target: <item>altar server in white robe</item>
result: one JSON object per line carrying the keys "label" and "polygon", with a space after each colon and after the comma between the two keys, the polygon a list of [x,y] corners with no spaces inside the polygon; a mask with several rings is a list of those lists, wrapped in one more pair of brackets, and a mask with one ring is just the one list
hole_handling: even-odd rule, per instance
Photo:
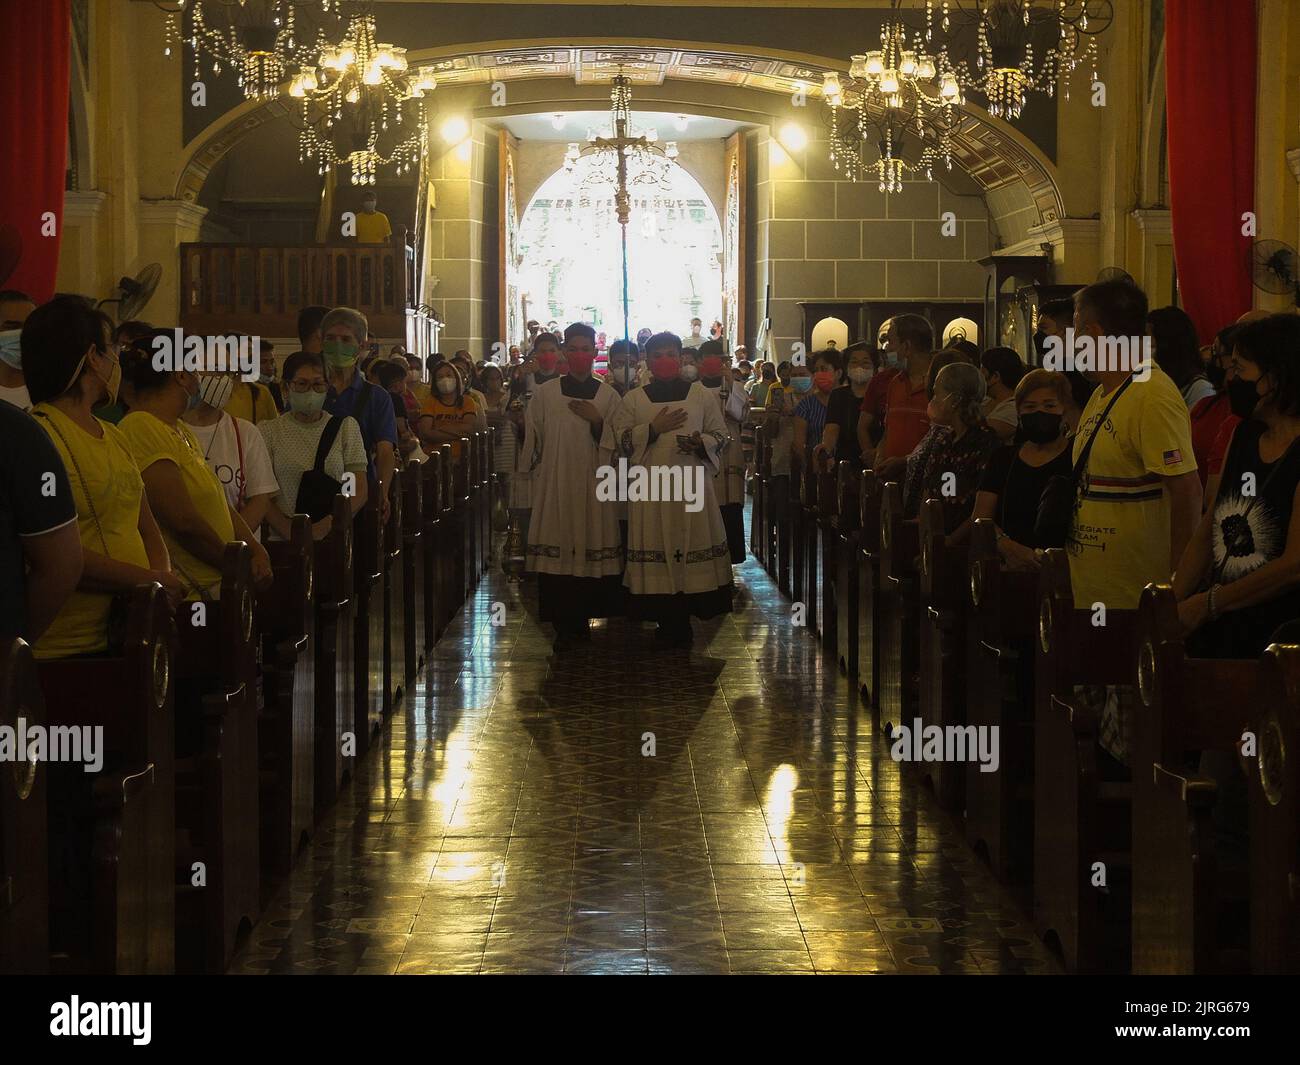
{"label": "altar server in white robe", "polygon": [[741,429],[749,406],[748,397],[732,378],[731,368],[723,357],[722,341],[708,340],[700,346],[700,383],[715,396],[724,420],[728,439],[714,478],[714,489],[726,531],[731,563],[735,565],[745,562],[746,554],[743,519],[745,463]]}
{"label": "altar server in white robe", "polygon": [[726,533],[714,493],[713,478],[725,446],[726,430],[717,399],[700,384],[680,378],[682,342],[674,334],[662,333],[647,341],[646,355],[654,380],[627,393],[610,428],[609,442],[628,460],[630,479],[635,467],[643,467],[647,477],[658,483],[660,491],[628,494],[627,611],[631,618],[658,622],[657,639],[671,646],[689,647],[693,641],[690,617],[706,619],[731,611],[733,588]]}
{"label": "altar server in white robe", "polygon": [[521,463],[528,466],[532,509],[527,538],[527,569],[538,574],[541,620],[551,622],[557,631],[556,651],[565,651],[588,639],[588,622],[591,617],[607,617],[621,612],[623,551],[615,506],[600,501],[596,495],[597,467],[609,464],[610,453],[600,447],[605,427],[619,405],[616,391],[591,376],[595,350],[595,333],[591,327],[577,322],[564,331],[568,373],[538,386],[526,411]]}

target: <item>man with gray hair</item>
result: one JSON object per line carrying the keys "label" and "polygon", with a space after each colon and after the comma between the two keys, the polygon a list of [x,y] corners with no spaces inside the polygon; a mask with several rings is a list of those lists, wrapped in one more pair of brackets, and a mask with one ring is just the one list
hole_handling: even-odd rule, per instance
{"label": "man with gray hair", "polygon": [[388,495],[396,462],[397,432],[393,405],[389,392],[366,381],[357,366],[359,354],[369,340],[368,321],[360,311],[346,307],[336,307],[327,313],[321,322],[322,351],[330,387],[325,402],[325,410],[332,414],[353,417],[360,427],[369,462],[368,472],[372,492],[377,492],[381,521],[387,522],[390,507]]}

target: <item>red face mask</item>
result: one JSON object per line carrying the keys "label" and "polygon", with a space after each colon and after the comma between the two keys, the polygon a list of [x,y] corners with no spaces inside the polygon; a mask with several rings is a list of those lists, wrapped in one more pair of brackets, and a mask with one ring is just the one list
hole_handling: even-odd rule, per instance
{"label": "red face mask", "polygon": [[569,373],[581,375],[590,373],[594,359],[593,355],[576,352],[568,352],[567,359]]}
{"label": "red face mask", "polygon": [[544,350],[536,354],[536,361],[539,367],[543,372],[548,373],[553,372],[558,360],[558,353],[550,350]]}
{"label": "red face mask", "polygon": [[661,355],[651,359],[651,370],[656,379],[663,381],[673,380],[679,376],[680,365],[678,360],[675,356]]}
{"label": "red face mask", "polygon": [[835,375],[833,371],[827,371],[823,370],[815,373],[813,377],[815,387],[821,391],[825,392],[829,391],[834,387]]}
{"label": "red face mask", "polygon": [[721,376],[723,369],[723,363],[721,358],[717,356],[707,356],[701,360],[700,365],[701,376],[709,377],[717,377]]}

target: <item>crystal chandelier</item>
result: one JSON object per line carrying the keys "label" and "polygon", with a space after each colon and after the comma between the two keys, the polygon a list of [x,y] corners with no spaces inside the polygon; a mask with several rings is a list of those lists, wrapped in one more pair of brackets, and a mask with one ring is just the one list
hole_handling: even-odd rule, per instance
{"label": "crystal chandelier", "polygon": [[[960,0],[944,0],[936,13],[934,0],[927,0],[923,33],[927,42],[940,40],[945,51],[955,51],[960,35],[968,36],[973,25],[975,36],[974,71],[965,86],[986,96],[990,114],[1010,121],[1019,117],[1032,91],[1052,97],[1059,87],[1068,101],[1071,77],[1081,67],[1090,67],[1093,81],[1098,79],[1099,36],[1113,22],[1113,0],[975,0],[969,8]],[[1036,44],[1043,57],[1040,65],[1036,59]]]}
{"label": "crystal chandelier", "polygon": [[278,97],[289,67],[310,62],[326,41],[326,27],[336,27],[343,0],[174,0],[170,4],[154,0],[155,6],[165,13],[164,56],[170,56],[188,46],[194,58],[194,80],[201,80],[205,63],[215,78],[227,71],[235,71],[246,100],[263,100]]}
{"label": "crystal chandelier", "polygon": [[[300,162],[315,161],[321,174],[334,167],[349,166],[353,185],[374,185],[378,168],[392,164],[400,175],[427,157],[427,125],[423,97],[436,88],[436,80],[428,70],[409,70],[404,49],[377,41],[374,16],[368,13],[352,17],[345,38],[338,44],[324,46],[315,65],[302,65],[290,84],[289,95],[302,101],[302,126],[299,137]],[[340,149],[335,140],[346,139],[348,144]],[[403,126],[412,131],[401,137]],[[381,142],[392,142],[385,151]]]}
{"label": "crystal chandelier", "polygon": [[[874,172],[882,192],[898,191],[907,172],[923,173],[929,181],[936,165],[951,169],[951,137],[964,96],[958,70],[943,52],[932,53],[923,45],[918,31],[909,45],[907,29],[894,8],[881,30],[881,47],[853,56],[847,77],[837,72],[825,73],[821,92],[829,110],[830,161],[851,181]],[[913,164],[903,160],[903,147],[913,142],[919,146],[919,160]]]}

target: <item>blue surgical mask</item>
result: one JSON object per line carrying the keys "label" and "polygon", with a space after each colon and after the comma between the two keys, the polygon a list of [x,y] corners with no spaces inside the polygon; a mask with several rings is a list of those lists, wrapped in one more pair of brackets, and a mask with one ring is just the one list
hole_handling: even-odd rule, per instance
{"label": "blue surgical mask", "polygon": [[791,379],[791,386],[795,392],[802,393],[806,393],[811,390],[813,383],[812,377],[796,377]]}
{"label": "blue surgical mask", "polygon": [[199,381],[199,387],[192,393],[187,392],[187,405],[186,410],[191,411],[197,408],[203,401],[203,392],[202,383]]}
{"label": "blue surgical mask", "polygon": [[13,329],[0,332],[0,360],[15,370],[21,370],[21,349],[20,345],[21,329]]}
{"label": "blue surgical mask", "polygon": [[887,367],[892,368],[897,368],[900,364],[900,359],[897,352],[887,351],[884,354],[884,362]]}

